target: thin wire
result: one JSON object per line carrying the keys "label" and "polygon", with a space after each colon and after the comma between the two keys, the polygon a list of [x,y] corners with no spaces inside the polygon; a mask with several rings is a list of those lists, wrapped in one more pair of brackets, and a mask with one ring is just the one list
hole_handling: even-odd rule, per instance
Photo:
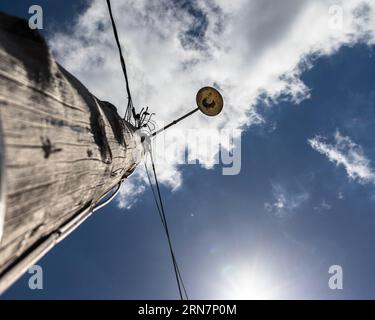
{"label": "thin wire", "polygon": [[[161,215],[161,220],[165,230],[168,241],[170,251],[173,264],[175,272],[177,282],[180,296],[181,300],[183,300],[183,296],[181,290],[181,286],[182,288],[185,296],[188,301],[188,297],[187,293],[181,274],[173,249],[169,232],[168,225],[165,218],[162,213],[158,214]],[[163,212],[162,210],[161,208],[161,212]],[[155,193],[154,190],[153,193]]]}
{"label": "thin wire", "polygon": [[147,166],[146,161],[145,163],[145,167],[148,180],[149,184],[151,188],[152,192],[159,215],[164,228],[165,228],[165,224],[162,216],[161,211],[159,204],[157,200],[157,197],[155,192],[154,187],[152,184],[149,172]]}
{"label": "thin wire", "polygon": [[145,164],[147,176],[151,187],[154,198],[159,214],[162,223],[167,236],[170,251],[173,264],[177,282],[180,296],[181,300],[183,300],[183,296],[181,290],[181,285],[183,289],[186,299],[188,299],[188,297],[185,286],[183,282],[182,278],[174,252],[172,246],[168,228],[167,222],[163,213],[162,209],[159,205],[154,188],[151,182],[150,175],[149,175],[147,166]]}
{"label": "thin wire", "polygon": [[176,279],[181,300],[184,300],[183,293],[188,301],[189,297],[181,275],[180,269],[177,262],[174,252],[170,235],[167,221],[163,204],[159,185],[156,172],[151,150],[150,149],[150,154],[153,172],[156,186],[157,190],[157,196],[153,186],[150,176],[145,159],[145,167],[149,183],[151,188],[161,221],[163,225],[167,238],[171,256],[175,273]]}
{"label": "thin wire", "polygon": [[162,210],[160,206],[155,193],[154,188],[152,185],[150,177],[146,163],[145,162],[145,166],[148,178],[152,191],[159,215],[167,237],[171,256],[175,274],[178,287],[179,293],[181,300],[183,300],[179,275],[177,270],[176,263],[170,241],[167,230],[166,222],[163,217]]}
{"label": "thin wire", "polygon": [[126,87],[128,98],[128,103],[126,111],[125,116],[124,118],[128,118],[130,120],[131,114],[130,116],[129,109],[131,109],[132,114],[135,121],[136,121],[136,114],[135,109],[133,105],[130,89],[125,60],[124,59],[117,31],[116,25],[112,12],[110,0],[107,0],[107,3],[110,16],[113,30],[115,39],[118,47],[121,64],[125,80]]}
{"label": "thin wire", "polygon": [[[166,234],[171,255],[181,300],[183,300],[183,294],[181,288],[183,289],[186,299],[188,299],[187,291],[183,282],[181,274],[173,250],[172,243],[166,218],[163,204],[154,163],[151,151],[150,152],[152,165],[159,201],[158,203],[155,191],[154,191],[148,171],[146,163],[145,164],[146,170],[150,184],[161,220]],[[128,98],[128,103],[124,117],[124,119],[130,122],[132,116],[137,127],[140,127],[140,121],[141,117],[136,114],[132,99],[130,90],[129,83],[125,61],[122,52],[121,46],[118,35],[115,21],[112,12],[110,0],[107,0],[107,3],[110,16],[115,39],[118,47],[121,64],[125,80],[126,87]],[[145,123],[146,128],[151,121],[152,113],[149,118]],[[120,188],[120,184],[113,197],[110,197],[109,201],[112,200],[119,190]],[[147,109],[145,115],[147,117]]]}

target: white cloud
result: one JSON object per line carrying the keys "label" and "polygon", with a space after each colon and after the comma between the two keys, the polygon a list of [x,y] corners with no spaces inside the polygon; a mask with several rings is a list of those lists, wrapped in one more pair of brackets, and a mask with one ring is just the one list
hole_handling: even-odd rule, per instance
{"label": "white cloud", "polygon": [[116,198],[118,202],[118,206],[123,209],[131,209],[137,202],[140,195],[145,191],[145,186],[141,183],[145,180],[141,176],[138,171],[130,176],[121,186],[119,193]]}
{"label": "white cloud", "polygon": [[[300,79],[301,71],[312,66],[312,57],[332,54],[344,45],[352,45],[360,41],[370,44],[374,44],[374,16],[375,0],[360,1],[356,0],[239,0],[235,1],[221,0],[211,0],[187,1],[184,7],[178,4],[182,1],[158,0],[112,0],[112,5],[127,63],[133,99],[137,107],[150,106],[159,120],[168,121],[172,120],[195,107],[195,92],[202,86],[215,84],[220,87],[225,99],[225,108],[218,118],[209,118],[198,113],[178,125],[183,130],[195,128],[220,129],[224,128],[235,129],[264,121],[257,114],[254,107],[260,98],[270,103],[282,98],[297,103],[309,97],[310,91]],[[72,28],[72,32],[56,34],[49,41],[59,62],[77,77],[98,97],[113,102],[123,113],[126,102],[123,78],[105,2],[101,0],[94,0]],[[183,183],[177,165],[171,161],[158,165],[161,182],[176,188]],[[342,6],[343,24],[341,29],[330,27],[335,18],[330,10],[332,4]],[[169,136],[176,143],[171,143],[166,147],[176,149],[176,162],[184,153],[183,143],[177,137]],[[193,153],[201,156],[197,146]]]}
{"label": "white cloud", "polygon": [[267,211],[272,213],[276,216],[280,218],[285,218],[293,216],[298,208],[305,202],[309,199],[309,194],[305,191],[299,190],[295,190],[291,191],[286,189],[286,187],[280,184],[272,184],[273,193],[273,197],[275,198],[273,203],[266,202],[264,206]]}
{"label": "white cloud", "polygon": [[332,162],[339,166],[343,166],[349,178],[357,181],[361,183],[375,183],[375,174],[371,166],[370,160],[366,157],[362,147],[354,142],[348,137],[341,135],[339,131],[336,131],[333,144],[327,143],[327,139],[318,135],[312,139],[309,139],[308,142],[313,149],[324,155]]}

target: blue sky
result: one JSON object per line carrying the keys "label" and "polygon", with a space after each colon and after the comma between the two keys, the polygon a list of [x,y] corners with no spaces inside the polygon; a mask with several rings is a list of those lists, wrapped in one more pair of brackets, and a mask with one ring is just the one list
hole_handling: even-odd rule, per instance
{"label": "blue sky", "polygon": [[[251,297],[312,299],[375,298],[375,259],[373,247],[375,240],[375,183],[370,176],[375,164],[375,147],[373,141],[375,126],[375,68],[374,47],[358,41],[344,46],[332,54],[319,56],[311,68],[302,72],[299,78],[309,90],[309,95],[298,104],[288,97],[279,96],[270,106],[259,100],[252,109],[265,121],[245,127],[241,138],[242,166],[240,175],[222,176],[221,165],[208,170],[198,166],[188,165],[176,166],[184,181],[174,192],[166,182],[162,188],[176,253],[190,297],[195,299],[236,298],[244,291]],[[35,291],[29,290],[27,273],[0,298],[8,299],[177,299],[178,295],[165,237],[163,233],[150,190],[146,189],[129,210],[121,209],[116,201],[94,215],[39,262],[44,271],[44,290]],[[308,141],[320,136],[325,146],[336,152],[340,151],[335,136],[337,132],[346,142],[344,155],[355,155],[369,161],[359,162],[371,172],[368,179],[360,175],[349,177],[351,165],[358,165],[358,161],[338,164],[311,146]],[[71,8],[67,5],[57,10],[45,1],[40,1],[49,14],[55,32],[59,21],[67,23],[86,9],[84,5]],[[341,265],[344,273],[344,290],[330,290],[328,286],[328,268],[332,265]],[[8,2],[0,7],[7,12],[25,16],[22,5]]]}

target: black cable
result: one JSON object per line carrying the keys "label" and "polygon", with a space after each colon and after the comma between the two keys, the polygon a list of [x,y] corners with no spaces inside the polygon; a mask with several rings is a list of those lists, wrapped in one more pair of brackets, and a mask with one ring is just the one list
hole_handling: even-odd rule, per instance
{"label": "black cable", "polygon": [[110,0],[107,0],[107,3],[110,16],[113,30],[115,39],[116,41],[119,52],[121,64],[125,80],[127,93],[128,97],[128,104],[124,119],[125,118],[130,115],[128,115],[129,108],[131,108],[132,114],[135,121],[136,121],[136,114],[135,109],[133,105],[132,100],[128,79],[126,66],[122,51],[121,46],[118,35],[115,21],[112,12]]}
{"label": "black cable", "polygon": [[175,274],[179,292],[179,294],[182,301],[183,299],[180,282],[179,274],[177,269],[176,262],[171,244],[169,235],[168,228],[166,225],[166,221],[165,221],[162,213],[162,209],[160,207],[153,187],[151,181],[146,164],[145,165],[145,166],[148,178],[150,185],[158,211],[159,215],[160,218],[168,240],[169,248],[171,256]]}
{"label": "black cable", "polygon": [[160,207],[158,202],[157,199],[155,191],[151,181],[150,175],[148,170],[146,162],[145,163],[145,167],[148,180],[149,184],[151,188],[152,192],[159,215],[164,228],[165,228],[165,224],[162,216]]}
{"label": "black cable", "polygon": [[[146,163],[145,164],[147,174],[157,207],[167,238],[175,273],[181,300],[183,300],[183,296],[181,288],[182,285],[186,299],[188,299],[188,297],[177,262],[173,249],[170,235],[166,218],[163,204],[160,191],[155,168],[154,163],[151,152],[150,152],[152,164],[153,171],[156,184],[159,201],[158,203],[155,191],[154,191],[148,171]],[[126,87],[128,98],[128,103],[125,114],[124,119],[129,120],[131,119],[131,115],[129,113],[129,109],[131,110],[136,126],[139,126],[139,120],[136,113],[132,100],[126,66],[122,51],[121,46],[118,35],[116,25],[112,12],[110,0],[107,0],[107,3],[110,16],[115,39],[118,47],[121,64],[125,80]]]}
{"label": "black cable", "polygon": [[[181,283],[186,297],[188,299],[186,291],[178,266],[175,256],[171,241],[170,234],[169,236],[169,231],[165,217],[161,208],[157,200],[155,192],[148,174],[150,184],[158,210],[160,218],[164,228],[168,241],[171,256],[174,269],[179,292],[181,300],[183,300],[183,296],[181,290]],[[146,166],[146,172],[148,173],[148,170]]]}
{"label": "black cable", "polygon": [[167,221],[163,204],[159,185],[152,154],[150,149],[150,154],[152,166],[158,197],[157,197],[153,186],[151,180],[145,160],[145,167],[148,179],[160,217],[162,223],[167,237],[169,247],[176,278],[177,283],[180,296],[181,300],[183,300],[182,290],[187,300],[189,299],[181,274],[174,252],[170,235]]}

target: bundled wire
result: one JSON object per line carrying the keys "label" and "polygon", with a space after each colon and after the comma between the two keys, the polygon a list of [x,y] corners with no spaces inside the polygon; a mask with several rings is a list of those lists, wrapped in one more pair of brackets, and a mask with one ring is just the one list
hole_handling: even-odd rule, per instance
{"label": "bundled wire", "polygon": [[169,249],[173,265],[180,298],[182,300],[186,299],[187,300],[189,299],[181,273],[174,252],[168,226],[163,203],[162,199],[159,185],[155,168],[151,147],[150,147],[149,151],[152,167],[156,188],[156,193],[154,187],[151,180],[147,165],[147,159],[145,159],[145,167],[148,179],[153,195],[160,218],[167,238],[168,242]]}
{"label": "bundled wire", "polygon": [[120,59],[123,73],[125,79],[126,89],[128,97],[128,102],[127,107],[125,113],[124,120],[129,121],[127,122],[132,123],[132,118],[134,121],[134,125],[139,128],[139,116],[136,114],[131,95],[129,84],[125,60],[122,51],[121,46],[118,35],[115,21],[112,12],[110,0],[107,0],[107,4],[111,20],[114,35],[119,52]]}
{"label": "bundled wire", "polygon": [[[133,123],[138,129],[142,129],[149,133],[149,135],[156,130],[156,123],[152,119],[153,113],[148,113],[148,106],[146,109],[142,108],[141,113],[136,114],[131,95],[125,60],[122,51],[117,31],[116,24],[113,17],[110,0],[107,0],[108,9],[110,16],[115,39],[118,49],[123,73],[125,80],[128,102],[124,116],[124,120],[130,123]],[[171,256],[177,283],[181,300],[188,299],[188,296],[174,252],[168,226],[163,203],[152,154],[150,146],[149,152],[151,160],[155,183],[157,192],[155,192],[148,170],[146,160],[145,158],[145,166],[147,175],[157,208],[161,220],[168,242],[169,249]],[[111,201],[119,191],[121,183],[119,183],[118,187],[110,197],[105,201],[97,206],[94,210],[97,210]]]}

